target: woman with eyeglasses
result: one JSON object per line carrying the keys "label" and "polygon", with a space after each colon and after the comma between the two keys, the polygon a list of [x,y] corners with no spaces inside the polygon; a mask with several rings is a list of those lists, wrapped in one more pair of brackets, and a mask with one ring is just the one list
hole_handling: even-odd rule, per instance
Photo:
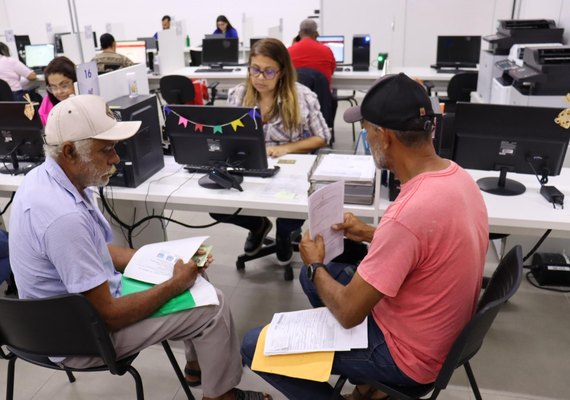
{"label": "woman with eyeglasses", "polygon": [[[296,82],[296,73],[286,48],[282,42],[276,39],[269,38],[257,41],[251,49],[248,65],[249,72],[247,81],[230,90],[228,94],[228,103],[235,106],[258,107],[262,119],[268,157],[278,157],[291,153],[308,153],[325,146],[330,138],[330,131],[322,115],[316,94],[306,87]],[[273,225],[267,217],[237,216],[228,221],[250,231],[244,246],[244,252],[248,255],[255,255],[261,248],[264,240]],[[291,237],[299,231],[304,221],[294,219],[278,218],[276,224],[276,237],[277,257],[281,265],[288,265],[292,256]],[[213,219],[227,221],[228,215],[212,214]]]}
{"label": "woman with eyeglasses", "polygon": [[68,58],[64,56],[60,56],[53,59],[48,65],[44,71],[47,95],[43,100],[38,111],[41,121],[45,126],[49,113],[54,106],[60,102],[75,94],[73,83],[77,81],[74,63]]}

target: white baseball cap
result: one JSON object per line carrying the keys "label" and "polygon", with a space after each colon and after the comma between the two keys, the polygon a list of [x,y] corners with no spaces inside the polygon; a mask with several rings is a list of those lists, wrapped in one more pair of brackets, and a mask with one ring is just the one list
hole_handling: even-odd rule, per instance
{"label": "white baseball cap", "polygon": [[140,129],[141,121],[130,121],[118,122],[102,97],[94,95],[76,95],[60,102],[50,111],[45,130],[45,142],[49,145],[59,145],[67,141],[77,141],[90,138],[102,140],[117,141],[126,139],[134,135]]}

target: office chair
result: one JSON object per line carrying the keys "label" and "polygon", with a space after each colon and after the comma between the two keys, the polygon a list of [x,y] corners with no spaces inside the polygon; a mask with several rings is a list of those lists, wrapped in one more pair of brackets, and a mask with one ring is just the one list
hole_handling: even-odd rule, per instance
{"label": "office chair", "polygon": [[8,83],[0,78],[0,101],[14,101],[13,93]]}
{"label": "office chair", "polygon": [[[80,294],[68,294],[51,298],[27,300],[0,298],[0,346],[6,346],[8,353],[0,348],[0,357],[8,360],[6,400],[13,400],[15,373],[15,361],[20,359],[42,367],[65,371],[70,382],[76,381],[73,372],[109,371],[112,375],[123,375],[127,372],[131,374],[135,381],[137,400],[143,400],[144,396],[142,380],[138,372],[132,365],[138,353],[132,355],[120,360],[116,360],[116,354],[108,331],[104,323],[90,302]],[[48,356],[56,357],[79,356],[97,356],[102,358],[103,362],[102,366],[80,369],[67,367],[51,361]],[[189,400],[194,400],[183,374],[166,340],[162,345]]]}
{"label": "office chair", "polygon": [[470,71],[468,72],[461,72],[454,75],[448,83],[447,92],[447,96],[439,99],[445,103],[445,112],[454,112],[457,101],[470,102],[470,93],[477,89],[478,72],[474,71]]}
{"label": "office chair", "polygon": [[[354,89],[350,95],[338,95],[338,90],[334,88],[332,92],[333,106],[333,120],[336,116],[336,112],[338,107],[338,101],[345,101],[349,102],[350,106],[354,106],[358,105],[358,101],[356,99],[356,92]],[[352,130],[353,142],[356,140],[356,136],[355,125],[356,124],[352,123]]]}
{"label": "office chair", "polygon": [[191,104],[194,102],[195,94],[195,90],[194,85],[190,78],[180,75],[169,75],[161,77],[159,85],[161,94],[164,100],[169,104],[183,105],[184,104]]}
{"label": "office chair", "polygon": [[[392,398],[404,400],[419,399],[431,392],[430,400],[436,399],[442,390],[446,388],[455,369],[464,366],[475,399],[481,400],[482,398],[472,370],[469,361],[478,351],[482,345],[485,336],[503,304],[514,295],[521,283],[523,270],[522,247],[518,245],[511,249],[500,262],[478,303],[476,313],[459,334],[451,348],[435,381],[430,384],[409,387],[401,386],[392,386],[379,382],[366,382],[369,384],[386,393]],[[340,392],[348,377],[342,376],[337,380],[332,399],[342,399]]]}
{"label": "office chair", "polygon": [[322,114],[328,126],[331,130],[331,137],[330,144],[334,144],[334,125],[333,104],[333,100],[330,89],[329,83],[325,76],[320,71],[310,68],[297,68],[297,81],[310,89],[316,94],[319,102]]}

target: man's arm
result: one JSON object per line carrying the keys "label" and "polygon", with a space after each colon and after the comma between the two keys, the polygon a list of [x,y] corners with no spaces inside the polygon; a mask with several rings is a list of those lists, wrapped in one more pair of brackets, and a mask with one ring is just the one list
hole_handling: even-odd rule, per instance
{"label": "man's arm", "polygon": [[82,293],[94,306],[97,311],[104,321],[109,330],[115,331],[137,322],[147,317],[169,300],[186,290],[193,285],[198,275],[198,269],[195,263],[191,259],[186,265],[179,260],[174,266],[172,278],[161,284],[154,286],[147,290],[116,298],[111,295],[108,283],[106,282],[94,288]]}
{"label": "man's arm", "polygon": [[[319,268],[315,270],[313,282],[322,301],[344,328],[351,328],[362,322],[376,304],[382,299],[384,295],[369,284],[356,272],[349,284],[344,286],[331,277],[329,273],[323,268]],[[314,241],[310,239],[308,231],[306,232],[301,243],[300,248],[301,256],[305,264],[317,263],[322,263],[324,256],[324,244],[322,236],[318,235]]]}
{"label": "man's arm", "polygon": [[111,255],[112,260],[116,270],[122,273],[131,259],[134,254],[135,254],[136,250],[119,246],[108,244],[108,248]]}

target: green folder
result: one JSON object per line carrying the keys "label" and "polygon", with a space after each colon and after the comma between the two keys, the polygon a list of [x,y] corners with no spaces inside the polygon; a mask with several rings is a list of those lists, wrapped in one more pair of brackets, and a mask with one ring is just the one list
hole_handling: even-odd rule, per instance
{"label": "green folder", "polygon": [[[173,298],[167,302],[151,315],[151,317],[159,317],[196,307],[195,300],[188,289],[181,294]],[[143,291],[149,289],[155,284],[143,282],[122,276],[122,294],[125,295]]]}

